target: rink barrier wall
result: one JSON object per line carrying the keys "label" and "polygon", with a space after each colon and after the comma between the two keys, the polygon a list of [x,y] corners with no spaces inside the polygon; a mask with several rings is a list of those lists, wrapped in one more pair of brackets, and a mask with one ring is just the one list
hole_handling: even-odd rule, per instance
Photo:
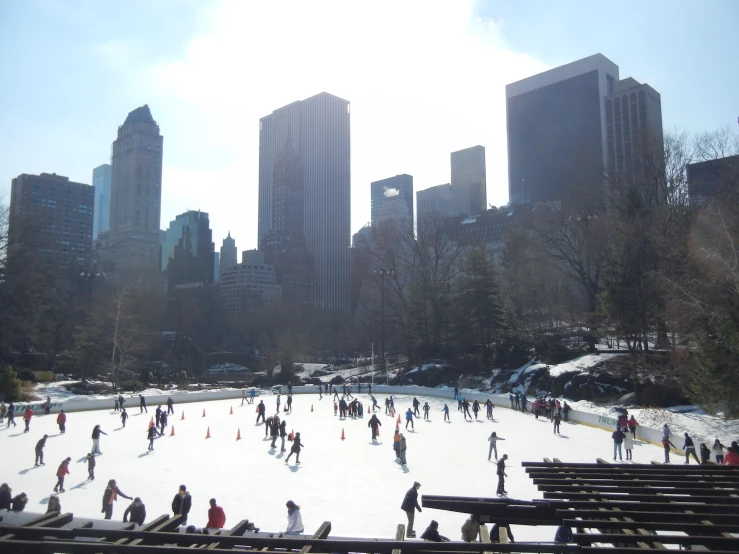
{"label": "rink barrier wall", "polygon": [[[166,406],[167,399],[171,396],[176,407],[181,404],[217,400],[232,399],[241,400],[242,391],[246,390],[248,399],[251,388],[210,391],[178,392],[150,395],[144,395],[148,408],[155,409],[157,405]],[[372,385],[373,393],[382,394],[400,394],[448,398],[450,402],[456,402],[452,388],[437,388],[417,386],[404,386]],[[110,397],[90,400],[84,399],[74,399],[51,403],[51,413],[57,413],[62,409],[67,412],[113,409],[116,395]],[[612,417],[571,409],[568,416],[568,421],[612,432],[615,430],[617,420]],[[482,403],[489,398],[496,407],[510,409],[509,394],[491,394],[466,390],[461,390],[467,400],[477,400]],[[638,439],[661,447],[662,431],[638,425],[636,435]],[[20,418],[29,405],[36,415],[43,414],[45,401],[16,403],[15,418]],[[316,394],[317,385],[293,386],[293,395],[302,394]],[[124,407],[134,409],[139,407],[138,394],[124,396],[126,402]],[[255,388],[256,396],[274,398],[273,389],[263,389]],[[281,392],[282,396],[287,396],[287,389],[284,385]],[[685,454],[681,449],[671,449],[674,453]],[[363,392],[367,392],[367,385],[362,385]],[[356,392],[356,386],[352,386],[352,390]]]}

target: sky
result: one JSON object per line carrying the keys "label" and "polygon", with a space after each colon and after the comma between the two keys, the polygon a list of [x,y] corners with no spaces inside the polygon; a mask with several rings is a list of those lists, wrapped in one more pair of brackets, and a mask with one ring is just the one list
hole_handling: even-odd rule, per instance
{"label": "sky", "polygon": [[93,167],[109,162],[111,145],[127,113],[147,103],[164,136],[163,190],[161,227],[189,208],[209,212],[216,250],[230,230],[240,251],[257,247],[258,163],[259,119],[284,105],[326,91],[351,101],[352,233],[370,220],[370,182],[403,173],[413,174],[415,191],[450,181],[449,153],[478,144],[486,147],[488,203],[500,207],[508,202],[505,103],[505,84],[599,52],[619,65],[621,78],[631,76],[661,93],[664,128],[697,132],[737,125],[739,76],[735,66],[739,43],[739,1],[723,0],[703,2],[680,0],[624,1],[614,5],[583,0],[508,0],[251,2],[227,0],[3,0],[0,9],[0,201],[8,203],[12,178],[22,173],[58,173],[78,182],[91,183]]}

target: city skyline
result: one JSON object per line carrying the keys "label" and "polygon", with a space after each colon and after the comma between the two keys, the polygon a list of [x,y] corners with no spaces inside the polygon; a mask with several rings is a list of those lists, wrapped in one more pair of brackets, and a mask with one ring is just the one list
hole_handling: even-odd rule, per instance
{"label": "city skyline", "polygon": [[[411,3],[397,8],[389,19],[383,11],[323,2],[310,7],[291,4],[287,19],[278,8],[215,1],[149,4],[135,0],[125,4],[36,0],[28,3],[4,3],[0,8],[5,76],[17,85],[0,92],[3,109],[0,123],[16,131],[0,142],[0,196],[8,204],[11,179],[22,173],[56,173],[90,185],[92,169],[110,161],[110,145],[125,114],[148,103],[168,140],[162,176],[162,221],[168,221],[191,208],[211,213],[214,240],[219,244],[229,230],[244,250],[257,246],[258,120],[277,106],[327,90],[352,102],[352,233],[370,220],[370,183],[388,175],[411,174],[417,192],[450,180],[448,154],[477,143],[486,148],[488,204],[501,205],[508,201],[505,125],[505,85],[589,55],[601,52],[641,83],[647,83],[661,93],[664,127],[706,131],[736,123],[736,109],[730,98],[739,78],[722,70],[727,58],[713,53],[736,51],[737,39],[730,26],[739,14],[738,5],[728,1],[712,3],[710,10],[690,2],[656,2],[640,7],[639,19],[591,9],[543,4],[536,11],[492,3]],[[257,92],[248,87],[248,78],[226,70],[251,49],[259,53],[242,68],[244,75],[266,75]],[[307,68],[294,64],[292,44],[302,44],[303,55],[318,62]],[[370,49],[362,46],[370,36],[364,26],[391,38]],[[12,46],[29,33],[33,24],[38,40],[19,51]],[[668,29],[691,28],[691,36],[713,39],[688,41]],[[347,44],[337,60],[328,56],[339,42]],[[628,24],[632,38],[624,41],[623,28]],[[438,84],[438,76],[447,74],[448,84]],[[392,80],[404,86],[386,87]]]}

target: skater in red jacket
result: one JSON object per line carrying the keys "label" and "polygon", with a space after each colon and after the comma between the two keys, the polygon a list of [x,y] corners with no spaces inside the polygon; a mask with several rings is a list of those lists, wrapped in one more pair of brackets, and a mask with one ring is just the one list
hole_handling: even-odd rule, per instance
{"label": "skater in red jacket", "polygon": [[57,421],[59,428],[61,434],[64,434],[66,430],[65,423],[66,425],[66,415],[63,410],[60,410],[60,413],[58,414]]}
{"label": "skater in red jacket", "polygon": [[64,486],[64,479],[67,474],[70,474],[68,466],[71,461],[71,457],[68,457],[61,463],[58,469],[56,474],[58,479],[57,483],[54,488],[54,492],[65,492]]}
{"label": "skater in red jacket", "polygon": [[208,511],[208,522],[205,528],[212,529],[221,529],[225,527],[226,517],[223,508],[216,504],[216,499],[212,498],[210,501],[210,507]]}

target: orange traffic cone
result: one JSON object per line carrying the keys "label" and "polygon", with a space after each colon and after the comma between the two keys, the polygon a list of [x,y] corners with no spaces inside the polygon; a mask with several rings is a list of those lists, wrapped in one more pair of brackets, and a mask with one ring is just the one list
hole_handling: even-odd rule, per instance
{"label": "orange traffic cone", "polygon": [[202,417],[206,417],[206,412],[204,408],[203,412]]}
{"label": "orange traffic cone", "polygon": [[175,434],[175,430],[174,425],[171,427],[171,431],[170,436],[174,436]]}
{"label": "orange traffic cone", "polygon": [[314,411],[313,406],[312,404],[311,406],[311,412],[313,412]]}
{"label": "orange traffic cone", "polygon": [[185,419],[184,412],[184,410],[182,413],[181,420],[184,420]]}
{"label": "orange traffic cone", "polygon": [[342,429],[341,440],[345,440],[345,435],[343,427]]}
{"label": "orange traffic cone", "polygon": [[207,439],[211,438],[210,432],[209,430],[209,426],[207,429],[207,433],[205,438]]}
{"label": "orange traffic cone", "polygon": [[233,415],[233,409],[231,406],[230,411],[230,415]]}
{"label": "orange traffic cone", "polygon": [[241,440],[240,429],[238,429],[237,434],[236,441]]}

